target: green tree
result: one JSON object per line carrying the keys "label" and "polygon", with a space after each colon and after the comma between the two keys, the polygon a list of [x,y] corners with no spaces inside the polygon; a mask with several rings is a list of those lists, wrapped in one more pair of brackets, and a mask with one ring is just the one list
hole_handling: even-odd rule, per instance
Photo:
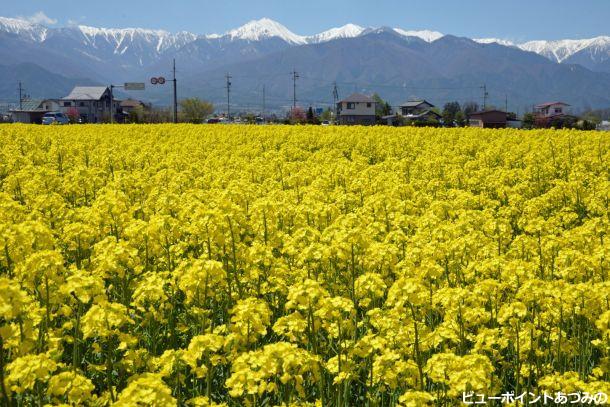
{"label": "green tree", "polygon": [[463,112],[465,117],[468,118],[469,115],[475,112],[479,111],[479,105],[475,102],[468,102],[463,105]]}
{"label": "green tree", "polygon": [[137,105],[139,106],[134,107],[129,114],[128,119],[129,123],[144,123],[146,122],[145,118],[146,114],[146,112],[143,106],[141,105]]}
{"label": "green tree", "polygon": [[186,122],[193,123],[200,123],[214,112],[214,107],[212,103],[195,98],[188,98],[180,101],[180,112],[181,120]]}
{"label": "green tree", "polygon": [[312,107],[310,106],[307,111],[306,120],[308,124],[314,124],[315,120],[315,115]]}
{"label": "green tree", "polygon": [[442,114],[442,118],[445,126],[453,127],[456,120],[457,113],[461,111],[460,104],[456,101],[454,102],[449,102],[445,104]]}
{"label": "green tree", "polygon": [[533,113],[525,113],[523,117],[522,124],[522,128],[525,129],[533,129],[536,121]]}
{"label": "green tree", "polygon": [[463,127],[468,123],[464,114],[461,110],[456,113],[455,118],[456,125],[459,127]]}
{"label": "green tree", "polygon": [[295,107],[289,112],[287,120],[287,123],[292,124],[302,124],[306,123],[307,119],[307,115],[302,108],[298,107]]}
{"label": "green tree", "polygon": [[602,119],[600,113],[597,111],[588,111],[584,113],[583,112],[582,119],[584,121],[589,122],[595,125],[597,125],[601,123]]}
{"label": "green tree", "polygon": [[323,112],[320,116],[320,120],[323,121],[331,121],[333,117],[333,113],[331,109],[332,108],[329,108]]}
{"label": "green tree", "polygon": [[376,104],[376,116],[378,120],[382,117],[385,116],[390,115],[392,111],[391,106],[388,102],[383,100],[376,92],[372,97],[374,100]]}

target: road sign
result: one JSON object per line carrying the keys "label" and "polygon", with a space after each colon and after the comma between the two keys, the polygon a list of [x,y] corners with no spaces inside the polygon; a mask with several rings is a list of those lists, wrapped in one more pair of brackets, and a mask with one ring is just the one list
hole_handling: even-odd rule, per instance
{"label": "road sign", "polygon": [[162,85],[165,84],[166,80],[164,77],[159,77],[158,79],[157,77],[158,83],[158,84]]}
{"label": "road sign", "polygon": [[156,77],[152,77],[150,80],[151,84],[153,85],[157,85],[158,83],[158,79]]}
{"label": "road sign", "polygon": [[124,86],[124,90],[129,91],[141,91],[145,90],[145,83],[125,83]]}

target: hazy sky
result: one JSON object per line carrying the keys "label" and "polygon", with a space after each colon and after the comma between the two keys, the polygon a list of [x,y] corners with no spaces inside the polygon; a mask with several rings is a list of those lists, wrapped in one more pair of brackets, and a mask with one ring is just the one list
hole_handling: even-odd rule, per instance
{"label": "hazy sky", "polygon": [[157,28],[172,31],[186,30],[200,34],[221,33],[241,25],[250,20],[266,17],[279,21],[297,34],[308,35],[351,22],[364,26],[388,26],[409,29],[429,29],[460,36],[477,37],[493,37],[520,41],[538,39],[588,38],[601,35],[610,35],[610,0],[512,0],[506,1],[484,0],[434,0],[424,1],[390,0],[311,0],[301,1],[279,0],[174,0],[170,1],[146,0],[104,0],[100,1],[66,0],[1,0],[0,15],[7,17],[25,17],[51,25],[63,26],[71,24],[82,24],[106,27],[130,27]]}

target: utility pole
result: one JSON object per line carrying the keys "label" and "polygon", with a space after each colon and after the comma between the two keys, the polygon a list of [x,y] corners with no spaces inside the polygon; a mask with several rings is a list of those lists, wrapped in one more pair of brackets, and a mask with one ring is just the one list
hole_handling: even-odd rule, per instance
{"label": "utility pole", "polygon": [[333,91],[333,103],[335,114],[335,124],[338,118],[338,103],[339,95],[337,86],[336,82],[334,82]]}
{"label": "utility pole", "polygon": [[508,97],[509,96],[505,95],[505,112],[508,112]]}
{"label": "utility pole", "polygon": [[230,123],[231,118],[230,113],[230,97],[231,81],[232,77],[228,72],[226,75],[226,80],[227,100],[227,119]]}
{"label": "utility pole", "polygon": [[22,83],[20,80],[18,89],[19,91],[19,109],[22,110],[23,94],[23,90]]}
{"label": "utility pole", "polygon": [[177,93],[177,89],[176,68],[176,63],[174,58],[173,61],[173,119],[175,124],[179,123],[178,122],[178,112]]}
{"label": "utility pole", "polygon": [[292,73],[293,77],[293,110],[296,109],[296,104],[297,100],[296,93],[296,82],[299,77],[299,75],[297,71],[295,70],[294,69]]}
{"label": "utility pole", "polygon": [[266,121],[265,117],[266,115],[266,89],[265,85],[263,85],[262,94],[263,98],[262,113],[262,118],[264,124]]}
{"label": "utility pole", "polygon": [[485,83],[481,88],[483,89],[483,110],[486,110],[487,108],[487,102],[489,94],[487,91],[487,88]]}

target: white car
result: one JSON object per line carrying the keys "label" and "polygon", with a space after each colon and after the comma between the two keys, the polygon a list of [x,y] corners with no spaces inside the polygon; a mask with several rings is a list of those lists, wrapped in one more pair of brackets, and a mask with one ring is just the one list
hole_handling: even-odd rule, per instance
{"label": "white car", "polygon": [[49,112],[44,115],[42,119],[42,124],[44,125],[48,125],[55,124],[62,125],[69,124],[69,120],[67,116],[64,114],[60,112]]}

